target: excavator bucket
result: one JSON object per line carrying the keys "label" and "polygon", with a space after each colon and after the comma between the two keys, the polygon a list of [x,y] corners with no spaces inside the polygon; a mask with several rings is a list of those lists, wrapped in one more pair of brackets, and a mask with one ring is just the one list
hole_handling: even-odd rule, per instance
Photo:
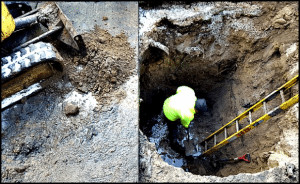
{"label": "excavator bucket", "polygon": [[57,38],[66,44],[74,48],[79,51],[81,49],[79,48],[82,44],[81,42],[82,40],[81,35],[78,34],[72,24],[68,17],[63,13],[61,9],[58,5],[57,3],[53,2],[53,5],[58,8],[57,16],[59,17],[60,21],[56,26],[63,25],[63,29],[59,34]]}

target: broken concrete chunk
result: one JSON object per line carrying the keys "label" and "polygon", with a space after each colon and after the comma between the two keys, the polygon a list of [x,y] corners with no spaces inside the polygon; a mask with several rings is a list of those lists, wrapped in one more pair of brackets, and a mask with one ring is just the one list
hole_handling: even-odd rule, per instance
{"label": "broken concrete chunk", "polygon": [[168,56],[169,54],[169,48],[162,44],[153,40],[154,39],[149,39],[149,45],[153,47],[155,47],[162,50],[166,53],[167,53]]}
{"label": "broken concrete chunk", "polygon": [[294,175],[294,173],[295,165],[291,163],[285,163],[286,170],[286,174],[290,177]]}
{"label": "broken concrete chunk", "polygon": [[87,87],[88,86],[84,85],[76,88],[80,89],[79,90],[85,93],[89,92],[88,91]]}
{"label": "broken concrete chunk", "polygon": [[282,24],[280,25],[287,23],[285,22],[287,21],[282,18],[275,20],[275,23]]}
{"label": "broken concrete chunk", "polygon": [[64,110],[65,110],[65,114],[68,115],[74,115],[78,113],[79,111],[79,107],[76,105],[72,103],[68,102],[65,107]]}

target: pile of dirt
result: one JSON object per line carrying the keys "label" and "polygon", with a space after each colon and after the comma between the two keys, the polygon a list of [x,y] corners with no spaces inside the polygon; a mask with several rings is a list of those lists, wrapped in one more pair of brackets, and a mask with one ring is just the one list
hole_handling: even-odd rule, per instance
{"label": "pile of dirt", "polygon": [[[51,39],[51,41],[60,53],[64,60],[63,64],[64,72],[63,76],[71,80],[72,84],[77,87],[78,90],[85,93],[92,92],[100,105],[99,110],[105,105],[109,105],[114,99],[118,103],[126,97],[126,92],[118,87],[122,84],[132,75],[135,68],[136,68],[136,64],[134,60],[134,51],[130,46],[127,36],[123,33],[116,35],[115,37],[109,34],[107,30],[102,29],[96,25],[94,31],[87,33],[81,35],[85,45],[85,52],[72,50],[69,46],[63,44],[55,39]],[[39,13],[39,21],[50,29],[58,23],[58,8],[51,2],[44,5]]]}
{"label": "pile of dirt", "polygon": [[[85,93],[92,92],[92,94],[100,104],[97,110],[101,110],[102,107],[111,104],[113,101],[117,103],[126,97],[126,91],[119,87],[130,78],[129,77],[133,74],[136,64],[134,58],[134,51],[130,46],[127,36],[123,33],[116,35],[115,37],[108,33],[109,32],[95,25],[95,30],[90,33],[81,34],[86,47],[86,54],[79,52],[74,49],[69,47],[61,42],[56,40],[50,40],[64,59],[63,66],[64,71],[61,76],[70,80],[71,83],[80,91]],[[53,88],[57,88],[54,85]]]}
{"label": "pile of dirt", "polygon": [[124,33],[120,34],[115,37],[111,36],[107,31],[100,28],[96,26],[95,31],[91,34],[89,33],[81,36],[86,40],[87,52],[88,54],[84,57],[75,57],[73,61],[76,65],[82,65],[83,69],[78,74],[74,74],[70,75],[70,78],[75,81],[78,89],[84,92],[90,91],[94,93],[98,101],[103,103],[111,98],[116,98],[121,99],[125,97],[125,92],[115,93],[119,88],[118,87],[122,84],[132,75],[134,70],[136,66],[134,59],[134,52],[127,41],[127,37]]}

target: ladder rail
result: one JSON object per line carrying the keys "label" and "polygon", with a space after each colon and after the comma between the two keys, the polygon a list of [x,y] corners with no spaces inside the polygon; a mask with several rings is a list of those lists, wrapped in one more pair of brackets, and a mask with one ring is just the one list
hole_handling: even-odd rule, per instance
{"label": "ladder rail", "polygon": [[236,123],[236,120],[240,121],[249,115],[249,112],[253,113],[254,112],[262,107],[264,103],[265,101],[265,103],[273,99],[279,94],[280,94],[280,90],[284,90],[283,91],[288,89],[297,83],[298,79],[298,75],[296,75],[296,76],[286,83],[280,87],[276,90],[271,93],[261,100],[251,107],[235,118],[228,123],[223,126],[218,130],[213,133],[206,138],[199,144],[203,144],[205,140],[206,141],[208,141],[210,139],[216,134],[218,134],[222,132],[224,128],[228,128]]}
{"label": "ladder rail", "polygon": [[237,132],[233,134],[226,139],[217,144],[211,148],[205,151],[201,156],[204,156],[210,154],[223,146],[227,144],[240,137],[254,128],[258,125],[264,122],[272,117],[276,116],[278,114],[299,101],[299,96],[298,94],[283,103],[279,106],[270,111],[266,114],[265,114],[253,122]]}

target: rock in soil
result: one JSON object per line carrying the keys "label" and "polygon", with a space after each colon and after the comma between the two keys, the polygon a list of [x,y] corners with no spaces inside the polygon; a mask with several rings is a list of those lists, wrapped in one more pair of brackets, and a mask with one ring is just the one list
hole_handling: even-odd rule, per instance
{"label": "rock in soil", "polygon": [[64,110],[65,110],[65,114],[68,115],[76,115],[79,111],[79,107],[76,105],[69,102],[68,102],[65,107]]}

